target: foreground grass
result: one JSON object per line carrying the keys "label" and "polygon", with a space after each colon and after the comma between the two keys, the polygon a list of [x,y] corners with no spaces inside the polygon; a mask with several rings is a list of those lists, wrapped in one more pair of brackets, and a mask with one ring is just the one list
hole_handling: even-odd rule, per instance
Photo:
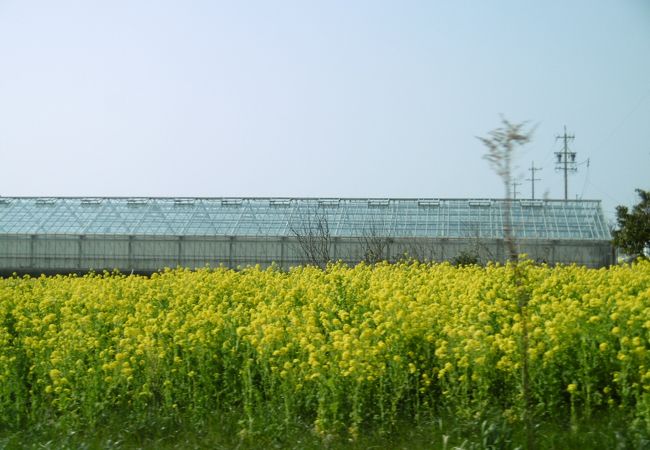
{"label": "foreground grass", "polygon": [[[79,430],[42,425],[29,429],[0,433],[0,449],[205,449],[293,449],[297,450],[322,449],[380,450],[387,449],[421,450],[440,449],[509,449],[526,448],[526,434],[521,426],[510,424],[497,417],[460,421],[451,418],[434,420],[416,425],[401,422],[389,433],[366,429],[354,440],[333,436],[322,437],[306,424],[296,423],[280,431],[271,422],[268,429],[251,434],[241,434],[241,418],[231,414],[221,414],[200,425],[168,420],[160,420],[135,426],[117,417],[95,428]],[[650,448],[650,438],[644,430],[620,415],[607,415],[570,425],[568,420],[561,423],[549,421],[535,424],[534,446],[538,449],[593,449],[598,450]]]}

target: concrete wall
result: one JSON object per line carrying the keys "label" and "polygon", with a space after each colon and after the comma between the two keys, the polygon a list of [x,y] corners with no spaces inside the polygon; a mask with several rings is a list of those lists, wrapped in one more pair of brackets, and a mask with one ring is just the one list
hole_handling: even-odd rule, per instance
{"label": "concrete wall", "polygon": [[[123,272],[152,272],[163,268],[180,266],[192,268],[224,266],[234,268],[257,264],[267,266],[274,262],[284,268],[306,263],[305,255],[294,237],[275,237],[267,238],[245,237],[144,236],[102,235],[0,235],[0,273],[47,273],[96,271],[118,269]],[[451,260],[462,251],[477,253],[481,261],[504,261],[506,253],[503,240],[399,238],[385,242],[383,259],[394,261],[409,257],[424,261],[438,261]],[[559,263],[567,264],[576,263],[592,267],[602,267],[614,263],[611,243],[604,241],[543,241],[521,240],[519,244],[519,252],[528,254],[531,259],[552,264]],[[364,259],[364,253],[368,246],[361,238],[333,238],[329,249],[332,259],[354,264]]]}

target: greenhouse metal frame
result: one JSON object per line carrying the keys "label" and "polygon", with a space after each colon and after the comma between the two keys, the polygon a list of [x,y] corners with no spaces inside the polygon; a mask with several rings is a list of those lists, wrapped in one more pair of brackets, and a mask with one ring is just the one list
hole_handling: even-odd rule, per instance
{"label": "greenhouse metal frame", "polygon": [[[381,260],[393,261],[406,258],[441,261],[453,259],[462,252],[474,252],[483,260],[503,261],[505,257],[503,227],[504,213],[509,210],[512,229],[520,251],[537,260],[552,263],[577,263],[599,268],[614,262],[610,236],[599,201],[591,200],[416,199],[372,198],[231,198],[79,197],[0,197],[0,272],[63,272],[114,269],[124,271],[147,272],[178,266],[193,268],[222,265],[233,268],[256,264],[267,266],[274,263],[283,268],[308,263],[300,237],[306,235],[326,240],[330,258],[352,264],[367,259],[369,242],[381,242]],[[326,227],[318,232],[311,228],[317,221]]]}

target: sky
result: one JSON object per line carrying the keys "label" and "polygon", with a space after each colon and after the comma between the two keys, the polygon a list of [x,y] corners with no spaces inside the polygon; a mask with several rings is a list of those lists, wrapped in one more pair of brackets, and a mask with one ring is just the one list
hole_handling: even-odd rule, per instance
{"label": "sky", "polygon": [[563,141],[555,138],[565,130],[576,137],[568,145],[579,163],[577,173],[569,175],[569,198],[600,199],[607,219],[614,219],[616,205],[637,203],[636,188],[650,189],[650,0],[446,1],[385,0],[273,1],[168,1],[160,0],[68,1],[0,0],[0,196],[87,196],[503,198],[504,186],[483,157],[486,150],[479,140],[506,119],[534,130],[531,142],[519,148],[513,174],[519,181],[517,198],[531,197],[531,163],[543,169],[535,174],[536,198],[564,199],[564,174],[555,170],[555,152],[562,151]]}

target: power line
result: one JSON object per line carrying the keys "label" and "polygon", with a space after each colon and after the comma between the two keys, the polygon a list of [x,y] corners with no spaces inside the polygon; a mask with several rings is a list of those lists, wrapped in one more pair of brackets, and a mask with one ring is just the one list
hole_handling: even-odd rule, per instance
{"label": "power line", "polygon": [[512,182],[513,196],[513,200],[516,200],[518,192],[516,187],[522,184],[516,181],[514,181]]}
{"label": "power line", "polygon": [[543,169],[540,167],[535,167],[534,162],[532,162],[530,168],[528,169],[531,173],[531,178],[525,180],[527,181],[531,181],[532,193],[531,199],[535,199],[535,181],[541,181],[541,179],[539,178],[535,178],[535,173],[536,171],[540,171]]}
{"label": "power line", "polygon": [[576,139],[574,135],[567,135],[566,126],[564,126],[564,131],[563,135],[557,135],[556,139],[563,139],[563,151],[555,153],[557,159],[556,164],[556,170],[560,170],[564,172],[564,197],[565,201],[568,200],[568,172],[577,172],[576,156],[576,152],[570,152],[568,148],[568,141]]}
{"label": "power line", "polygon": [[554,143],[553,144],[549,144],[549,148],[550,148],[546,156],[543,160],[542,165],[546,165],[552,158],[554,152],[554,148],[555,148],[557,143],[557,139],[554,139]]}
{"label": "power line", "polygon": [[650,98],[650,89],[640,96],[638,100],[634,105],[623,117],[607,136],[594,148],[599,151],[611,138],[626,122],[635,112],[643,103],[647,98]]}
{"label": "power line", "polygon": [[589,179],[590,171],[589,169],[590,165],[590,160],[589,157],[586,161],[586,165],[587,169],[586,173],[585,182],[583,183],[583,187],[581,193],[580,198],[581,200],[584,196],[585,191],[587,183]]}

